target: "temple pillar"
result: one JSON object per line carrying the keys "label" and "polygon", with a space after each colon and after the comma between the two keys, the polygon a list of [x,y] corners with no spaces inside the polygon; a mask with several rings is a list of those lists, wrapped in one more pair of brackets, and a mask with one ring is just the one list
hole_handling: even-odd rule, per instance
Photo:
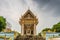
{"label": "temple pillar", "polygon": [[34,35],[36,35],[36,24],[34,24]]}

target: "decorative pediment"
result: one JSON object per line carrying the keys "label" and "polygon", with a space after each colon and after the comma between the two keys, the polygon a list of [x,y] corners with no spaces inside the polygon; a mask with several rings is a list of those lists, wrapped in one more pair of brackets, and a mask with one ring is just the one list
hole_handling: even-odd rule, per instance
{"label": "decorative pediment", "polygon": [[29,9],[23,16],[24,19],[31,19],[35,18],[35,16]]}

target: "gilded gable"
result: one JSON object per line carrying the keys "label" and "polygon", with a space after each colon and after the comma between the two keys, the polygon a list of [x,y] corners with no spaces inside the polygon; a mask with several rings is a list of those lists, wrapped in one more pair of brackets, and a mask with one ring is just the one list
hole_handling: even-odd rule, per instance
{"label": "gilded gable", "polygon": [[31,19],[35,18],[34,14],[29,10],[23,15],[24,20],[25,19]]}
{"label": "gilded gable", "polygon": [[38,22],[38,20],[34,14],[29,10],[26,12],[25,13],[20,20],[20,22],[18,23],[22,24],[22,23],[26,24],[30,24],[34,23],[37,24]]}

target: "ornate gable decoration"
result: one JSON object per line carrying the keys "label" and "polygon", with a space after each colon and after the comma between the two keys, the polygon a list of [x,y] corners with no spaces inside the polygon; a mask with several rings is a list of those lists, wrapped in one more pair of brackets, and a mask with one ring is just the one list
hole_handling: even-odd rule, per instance
{"label": "ornate gable decoration", "polygon": [[22,17],[19,22],[21,24],[29,24],[27,23],[31,24],[34,23],[34,24],[38,24],[38,20],[34,14],[29,10],[28,9],[26,13],[25,11],[25,13]]}
{"label": "ornate gable decoration", "polygon": [[35,18],[34,14],[29,10],[23,15],[24,20],[25,19],[31,19]]}

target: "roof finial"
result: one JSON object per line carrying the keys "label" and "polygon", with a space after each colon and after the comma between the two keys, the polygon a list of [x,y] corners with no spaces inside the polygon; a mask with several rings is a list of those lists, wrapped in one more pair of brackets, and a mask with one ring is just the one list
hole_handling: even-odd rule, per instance
{"label": "roof finial", "polygon": [[28,5],[28,10],[30,10],[30,7]]}

